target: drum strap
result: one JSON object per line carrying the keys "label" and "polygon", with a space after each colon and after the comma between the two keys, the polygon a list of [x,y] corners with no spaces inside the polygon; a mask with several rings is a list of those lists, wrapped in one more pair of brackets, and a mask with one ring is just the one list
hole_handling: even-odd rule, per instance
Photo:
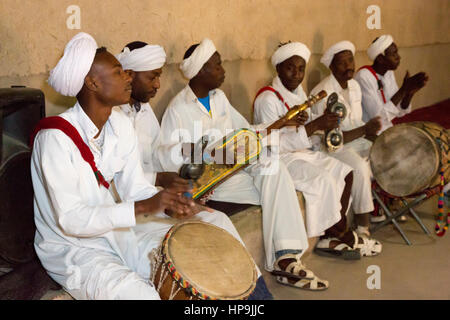
{"label": "drum strap", "polygon": [[284,105],[287,109],[289,112],[290,108],[288,104],[287,104],[281,94],[271,86],[268,86],[261,88],[256,95],[253,104],[253,111],[254,109],[254,104],[258,96],[262,93],[266,91],[270,91],[273,92]]}
{"label": "drum strap", "polygon": [[450,222],[450,212],[447,212],[446,222],[444,222],[444,195],[443,191],[444,185],[444,169],[441,165],[440,176],[439,198],[438,201],[438,215],[435,228],[436,235],[441,237],[445,234],[448,229]]}
{"label": "drum strap", "polygon": [[364,66],[362,66],[358,71],[362,69],[366,69],[370,71],[375,78],[377,82],[378,85],[378,89],[380,92],[384,103],[386,103],[386,101],[383,89],[383,85],[381,81],[378,77],[375,71],[372,67],[373,66],[366,65]]}
{"label": "drum strap", "polygon": [[35,137],[40,130],[47,129],[59,129],[64,133],[72,140],[79,150],[84,160],[90,165],[99,184],[103,185],[107,189],[109,189],[109,184],[104,178],[100,171],[96,167],[93,154],[89,148],[84,142],[76,128],[69,122],[63,118],[58,116],[54,116],[41,119],[37,125],[32,132],[30,139],[30,147],[33,147]]}

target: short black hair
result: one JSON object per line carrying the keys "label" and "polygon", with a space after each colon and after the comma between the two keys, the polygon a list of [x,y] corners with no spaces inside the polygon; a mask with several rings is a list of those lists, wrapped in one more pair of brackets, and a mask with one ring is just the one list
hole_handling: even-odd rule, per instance
{"label": "short black hair", "polygon": [[183,60],[189,58],[197,47],[201,44],[198,43],[196,44],[195,44],[189,47],[187,51],[185,53],[183,57]]}
{"label": "short black hair", "polygon": [[106,52],[107,50],[107,48],[103,46],[101,47],[100,47],[96,49],[96,55],[102,53]]}
{"label": "short black hair", "polygon": [[291,41],[290,39],[289,41],[284,43],[282,42],[279,43],[278,48],[279,48],[292,42]]}
{"label": "short black hair", "polygon": [[130,50],[131,51],[144,47],[149,44],[146,43],[141,41],[135,41],[130,43],[129,43],[124,47],[128,47]]}

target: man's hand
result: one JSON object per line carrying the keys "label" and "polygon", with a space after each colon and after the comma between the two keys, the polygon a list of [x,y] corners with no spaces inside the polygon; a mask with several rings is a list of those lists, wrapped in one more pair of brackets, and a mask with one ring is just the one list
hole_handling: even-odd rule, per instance
{"label": "man's hand", "polygon": [[308,113],[304,110],[300,112],[291,120],[285,122],[284,126],[296,126],[294,127],[304,126],[307,121],[309,117]]}
{"label": "man's hand", "polygon": [[367,137],[371,137],[376,136],[376,135],[381,128],[381,121],[379,116],[376,117],[371,119],[365,124],[364,128],[365,136]]}
{"label": "man's hand", "polygon": [[409,71],[407,71],[404,78],[403,83],[401,88],[404,90],[407,95],[412,95],[425,86],[429,78],[427,74],[424,72],[420,72],[410,77],[409,75]]}
{"label": "man's hand", "polygon": [[338,114],[334,113],[325,112],[323,115],[315,120],[317,124],[317,130],[322,130],[326,131],[338,128],[339,124],[339,118]]}
{"label": "man's hand", "polygon": [[180,193],[192,191],[190,187],[189,180],[184,179],[180,177],[177,173],[173,172],[159,172],[158,174],[157,172],[156,184],[157,186],[161,186],[165,189],[170,188]]}
{"label": "man's hand", "polygon": [[188,218],[198,213],[194,210],[196,206],[195,202],[191,199],[185,197],[180,193],[170,188],[169,189],[165,189],[159,192],[151,198],[141,201],[135,202],[135,215],[144,214],[154,214],[162,211],[169,210],[174,213],[171,215],[176,218]]}

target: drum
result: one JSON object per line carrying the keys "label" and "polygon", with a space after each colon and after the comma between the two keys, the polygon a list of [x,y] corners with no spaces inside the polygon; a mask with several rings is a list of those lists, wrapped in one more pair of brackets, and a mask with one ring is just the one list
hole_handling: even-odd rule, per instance
{"label": "drum", "polygon": [[228,232],[211,224],[191,221],[174,225],[167,233],[160,247],[151,253],[152,267],[152,275],[151,280],[155,286],[162,300],[234,300],[247,299],[256,286],[257,273],[254,262],[244,246]]}
{"label": "drum", "polygon": [[375,141],[370,152],[370,161],[374,178],[382,189],[395,196],[401,197],[414,194],[439,184],[440,180],[440,169],[442,164],[444,171],[444,178],[447,183],[450,178],[450,168],[448,162],[450,158],[449,151],[449,136],[447,130],[437,124],[430,122],[413,122],[396,125],[383,132]]}

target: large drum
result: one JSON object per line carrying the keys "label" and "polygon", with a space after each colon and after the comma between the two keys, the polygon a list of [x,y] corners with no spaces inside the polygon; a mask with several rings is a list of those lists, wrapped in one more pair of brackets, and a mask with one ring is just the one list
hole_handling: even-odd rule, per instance
{"label": "large drum", "polygon": [[160,248],[152,252],[152,280],[162,300],[234,300],[247,299],[256,286],[257,273],[254,262],[244,246],[228,232],[211,224],[200,222],[186,222],[173,226],[167,233]]}
{"label": "large drum", "polygon": [[370,161],[374,177],[381,188],[392,195],[401,197],[417,193],[434,186],[438,185],[440,181],[440,171],[443,165],[445,182],[448,182],[450,178],[450,167],[448,163],[450,158],[449,151],[449,136],[447,130],[437,124],[430,122],[412,122],[396,125],[383,132],[375,141],[370,152]]}

